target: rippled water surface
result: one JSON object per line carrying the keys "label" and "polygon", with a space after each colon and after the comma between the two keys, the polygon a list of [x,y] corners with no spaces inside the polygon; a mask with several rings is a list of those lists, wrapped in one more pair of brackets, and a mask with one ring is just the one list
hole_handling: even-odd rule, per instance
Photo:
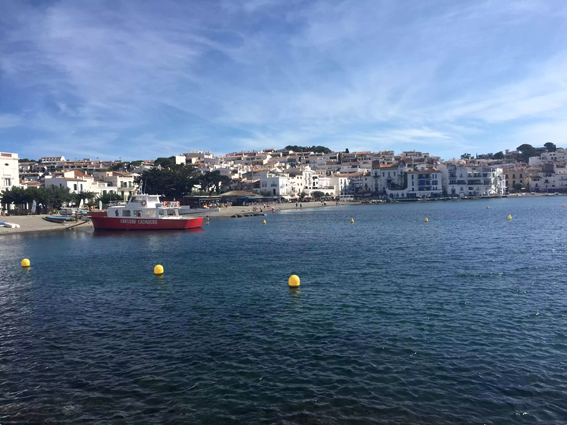
{"label": "rippled water surface", "polygon": [[[257,218],[212,220],[202,231],[122,233],[65,232],[0,237],[0,423],[79,423],[83,422],[240,424],[247,423],[319,424],[412,423],[450,424],[473,423],[498,424],[567,423],[567,208],[560,207],[565,197],[359,206],[284,212]],[[286,279],[294,273],[301,277],[301,290],[289,290]],[[152,274],[154,264],[163,264],[166,274],[160,279]],[[30,258],[33,267],[25,271],[19,265],[21,258]]]}

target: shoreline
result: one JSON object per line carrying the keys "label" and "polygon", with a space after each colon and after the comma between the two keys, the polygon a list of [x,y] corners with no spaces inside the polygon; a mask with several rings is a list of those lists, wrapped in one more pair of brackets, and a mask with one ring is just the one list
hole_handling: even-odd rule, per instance
{"label": "shoreline", "polygon": [[[0,217],[0,221],[4,221],[19,224],[21,228],[0,228],[0,237],[5,236],[32,233],[41,232],[60,231],[69,230],[66,224],[54,223],[43,220],[47,215],[29,215],[27,216],[4,216]],[[371,204],[358,201],[354,202],[344,201],[337,203],[332,201],[324,205],[319,202],[305,202],[301,203],[302,207],[296,207],[294,203],[273,204],[276,212],[292,210],[299,211],[307,209],[330,208],[345,206],[370,205],[384,205],[382,204]],[[239,214],[250,214],[254,213],[271,215],[271,209],[267,208],[261,212],[257,206],[257,211],[253,211],[253,206],[234,206],[212,211],[210,213],[204,212],[196,216],[206,217],[208,215],[210,219],[230,218],[234,215]],[[513,195],[506,198],[493,198],[496,199],[517,199],[547,196],[551,198],[557,195],[539,194],[529,194],[531,195],[513,196]],[[79,226],[73,230],[86,231],[84,230],[94,231],[93,224],[89,222]],[[182,217],[189,217],[194,216],[191,214],[186,214]],[[486,200],[482,198],[478,199],[468,199],[471,200]],[[393,202],[403,204],[407,202]],[[567,196],[563,194],[561,196]]]}

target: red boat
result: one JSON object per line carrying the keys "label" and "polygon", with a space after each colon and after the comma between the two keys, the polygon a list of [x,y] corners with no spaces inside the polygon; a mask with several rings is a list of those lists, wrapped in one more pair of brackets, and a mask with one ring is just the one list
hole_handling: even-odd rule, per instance
{"label": "red boat", "polygon": [[202,228],[203,217],[189,218],[182,217],[179,213],[179,202],[160,202],[158,195],[134,195],[126,205],[121,205],[109,207],[107,211],[88,212],[88,215],[92,222],[95,229],[106,230],[172,230],[177,229],[182,230],[189,229]]}

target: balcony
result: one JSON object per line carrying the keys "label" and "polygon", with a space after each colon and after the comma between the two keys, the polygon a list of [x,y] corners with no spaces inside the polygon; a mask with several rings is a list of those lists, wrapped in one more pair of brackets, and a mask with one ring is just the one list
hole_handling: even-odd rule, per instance
{"label": "balcony", "polygon": [[449,183],[451,185],[455,185],[457,184],[457,180],[450,180]]}
{"label": "balcony", "polygon": [[457,174],[455,173],[449,173],[449,177],[452,178],[457,178]]}
{"label": "balcony", "polygon": [[465,180],[457,180],[457,184],[460,185],[466,185],[467,183],[467,181]]}
{"label": "balcony", "polygon": [[479,185],[481,184],[481,180],[468,180],[468,185]]}
{"label": "balcony", "polygon": [[490,185],[491,185],[491,181],[489,180],[484,180],[484,183],[483,184],[487,186]]}

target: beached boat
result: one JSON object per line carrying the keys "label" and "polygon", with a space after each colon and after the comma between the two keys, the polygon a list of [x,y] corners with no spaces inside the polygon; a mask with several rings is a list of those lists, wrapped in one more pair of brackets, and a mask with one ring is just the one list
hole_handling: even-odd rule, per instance
{"label": "beached boat", "polygon": [[178,230],[199,228],[202,227],[203,217],[187,218],[182,217],[179,212],[180,205],[179,202],[160,202],[159,196],[155,195],[139,194],[141,195],[134,195],[126,205],[119,205],[110,207],[105,211],[96,211],[88,213],[95,229],[114,230]]}
{"label": "beached boat", "polygon": [[46,216],[48,217],[44,217],[43,219],[50,222],[59,223],[65,223],[73,221],[75,221],[75,218],[68,216]]}

